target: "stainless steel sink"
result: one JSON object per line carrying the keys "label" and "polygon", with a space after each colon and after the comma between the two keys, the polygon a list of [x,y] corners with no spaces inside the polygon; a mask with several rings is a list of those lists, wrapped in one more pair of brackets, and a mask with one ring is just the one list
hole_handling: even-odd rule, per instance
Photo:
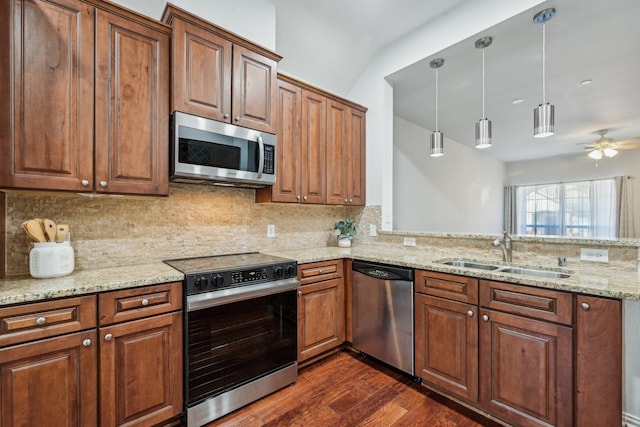
{"label": "stainless steel sink", "polygon": [[439,263],[450,266],[467,268],[484,270],[499,273],[504,273],[528,276],[546,278],[569,278],[572,272],[564,271],[557,271],[531,268],[502,265],[498,265],[469,260],[449,260],[439,262]]}
{"label": "stainless steel sink", "polygon": [[499,268],[499,266],[495,265],[481,263],[469,261],[455,260],[451,261],[446,261],[441,263],[443,264],[458,267],[471,268],[475,269],[490,270],[495,270]]}
{"label": "stainless steel sink", "polygon": [[542,270],[525,268],[515,267],[505,267],[498,269],[498,272],[513,274],[531,276],[547,278],[566,278],[570,277],[570,274],[565,272],[552,271],[548,270]]}

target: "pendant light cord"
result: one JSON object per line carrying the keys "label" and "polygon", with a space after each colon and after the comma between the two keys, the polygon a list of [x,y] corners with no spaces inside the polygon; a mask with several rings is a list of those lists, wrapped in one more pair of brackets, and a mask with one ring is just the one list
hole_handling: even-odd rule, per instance
{"label": "pendant light cord", "polygon": [[436,129],[434,130],[438,131],[439,130],[438,123],[438,70],[436,67],[436,94],[435,98],[436,108],[436,121],[435,119]]}
{"label": "pendant light cord", "polygon": [[482,119],[486,119],[485,110],[485,50],[483,47],[482,52]]}
{"label": "pendant light cord", "polygon": [[546,23],[543,23],[542,28],[543,35],[542,36],[543,51],[542,52],[542,79],[543,99],[543,104],[546,104],[546,52]]}

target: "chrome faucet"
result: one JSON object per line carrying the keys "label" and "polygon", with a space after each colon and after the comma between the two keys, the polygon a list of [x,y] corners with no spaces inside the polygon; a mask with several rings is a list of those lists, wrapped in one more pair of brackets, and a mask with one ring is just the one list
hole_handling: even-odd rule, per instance
{"label": "chrome faucet", "polygon": [[503,235],[502,239],[497,238],[491,243],[495,247],[501,247],[503,254],[503,261],[508,262],[512,262],[512,239],[506,231],[503,231]]}

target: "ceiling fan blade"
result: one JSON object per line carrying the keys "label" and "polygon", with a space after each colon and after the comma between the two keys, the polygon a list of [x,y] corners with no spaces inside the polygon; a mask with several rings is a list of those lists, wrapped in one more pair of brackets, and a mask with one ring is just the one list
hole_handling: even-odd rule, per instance
{"label": "ceiling fan blade", "polygon": [[636,144],[640,143],[640,136],[636,137],[634,137],[617,141],[614,143],[619,146],[630,144]]}

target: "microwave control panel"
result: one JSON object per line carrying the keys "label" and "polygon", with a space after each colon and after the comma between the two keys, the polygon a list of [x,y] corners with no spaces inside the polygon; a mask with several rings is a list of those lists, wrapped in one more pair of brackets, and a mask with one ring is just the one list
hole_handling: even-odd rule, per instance
{"label": "microwave control panel", "polygon": [[264,145],[264,166],[263,173],[268,174],[275,174],[275,157],[274,155],[275,151],[275,147],[271,145]]}

